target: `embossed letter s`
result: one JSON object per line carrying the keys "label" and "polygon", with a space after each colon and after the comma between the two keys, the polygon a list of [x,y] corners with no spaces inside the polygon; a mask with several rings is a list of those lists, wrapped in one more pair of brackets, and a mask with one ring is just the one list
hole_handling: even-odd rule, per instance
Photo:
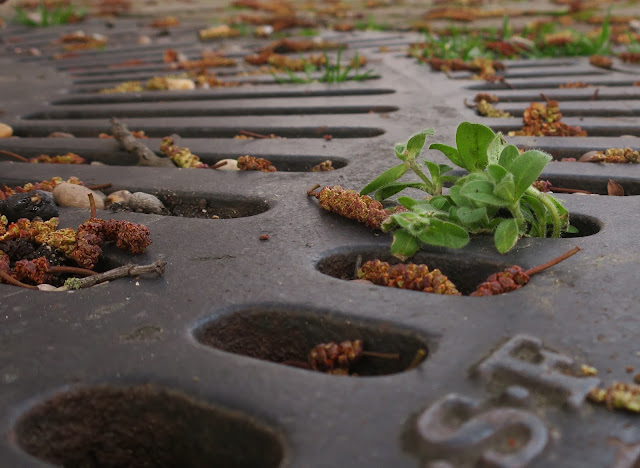
{"label": "embossed letter s", "polygon": [[548,441],[548,433],[546,427],[538,417],[525,410],[513,408],[493,408],[481,410],[477,401],[457,394],[449,394],[434,404],[420,415],[417,421],[417,430],[420,437],[422,455],[428,460],[455,461],[457,466],[465,463],[475,467],[479,461],[484,466],[495,468],[518,468],[525,467],[543,451]]}

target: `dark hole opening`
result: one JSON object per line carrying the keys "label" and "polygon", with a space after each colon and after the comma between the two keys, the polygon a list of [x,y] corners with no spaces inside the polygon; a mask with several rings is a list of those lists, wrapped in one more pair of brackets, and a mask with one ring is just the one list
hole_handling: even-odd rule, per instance
{"label": "dark hole opening", "polygon": [[[452,254],[419,252],[410,259],[410,263],[426,264],[430,271],[438,269],[449,278],[463,295],[467,295],[474,291],[479,284],[486,280],[489,275],[501,271],[513,263],[497,262],[484,259],[471,258],[465,254]],[[318,262],[317,269],[322,273],[336,278],[348,280],[356,279],[356,266],[359,256],[362,264],[370,260],[376,259],[393,264],[403,263],[386,250],[371,249],[354,251],[335,254],[324,258]]]}
{"label": "dark hole opening", "polygon": [[15,427],[15,440],[29,454],[58,466],[69,468],[101,468],[202,467],[207,466],[240,467],[279,467],[284,455],[283,443],[275,433],[247,416],[190,399],[186,395],[146,385],[125,388],[109,387],[96,387],[59,394],[33,408],[19,419]]}
{"label": "dark hole opening", "polygon": [[408,370],[411,365],[420,363],[429,350],[426,340],[410,329],[402,329],[384,322],[369,321],[361,322],[345,317],[327,313],[321,314],[302,312],[294,309],[255,307],[222,316],[207,322],[195,330],[195,337],[202,344],[224,351],[282,364],[300,366],[295,363],[307,363],[310,350],[319,344],[359,339],[363,341],[363,350],[372,352],[398,354],[397,358],[392,359],[367,356],[363,356],[349,369],[352,376],[370,376],[394,374]]}

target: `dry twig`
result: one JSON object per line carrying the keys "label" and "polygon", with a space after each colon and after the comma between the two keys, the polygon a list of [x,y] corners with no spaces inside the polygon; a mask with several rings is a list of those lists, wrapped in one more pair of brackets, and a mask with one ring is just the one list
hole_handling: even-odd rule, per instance
{"label": "dry twig", "polygon": [[165,167],[176,167],[171,159],[159,157],[138,139],[133,136],[124,123],[115,118],[111,118],[112,127],[111,132],[114,137],[121,145],[124,149],[138,158],[138,165],[142,166]]}

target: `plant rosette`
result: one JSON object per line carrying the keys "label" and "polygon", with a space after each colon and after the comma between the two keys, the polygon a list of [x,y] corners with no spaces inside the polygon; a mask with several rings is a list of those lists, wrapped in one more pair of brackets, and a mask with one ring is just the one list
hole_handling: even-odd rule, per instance
{"label": "plant rosette", "polygon": [[[501,253],[509,252],[521,237],[559,237],[566,232],[577,232],[569,223],[569,214],[562,204],[550,194],[541,192],[532,186],[552,157],[540,150],[530,150],[521,154],[516,146],[508,144],[502,135],[481,124],[463,122],[458,126],[456,134],[456,147],[438,143],[431,144],[429,148],[439,150],[457,167],[466,170],[468,174],[460,177],[450,174],[451,166],[423,159],[424,165],[417,160],[428,136],[435,134],[431,127],[413,135],[406,144],[396,144],[395,155],[402,163],[384,172],[361,190],[362,195],[375,192],[375,199],[382,201],[410,187],[427,193],[425,200],[401,196],[397,201],[409,211],[392,214],[382,224],[383,231],[394,231],[391,253],[401,259],[409,258],[417,251],[422,243],[451,248],[460,248],[466,245],[473,234],[492,233],[497,250]],[[414,172],[420,181],[398,181],[408,171]],[[452,184],[447,194],[442,193],[444,184]],[[423,169],[425,165],[429,176]]]}

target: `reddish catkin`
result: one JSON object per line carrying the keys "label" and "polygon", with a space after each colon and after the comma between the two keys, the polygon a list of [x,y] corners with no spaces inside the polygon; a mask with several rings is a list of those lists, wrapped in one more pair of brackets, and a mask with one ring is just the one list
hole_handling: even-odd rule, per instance
{"label": "reddish catkin", "polygon": [[273,166],[271,162],[263,158],[256,158],[252,156],[246,155],[247,156],[242,156],[237,159],[238,170],[252,171],[250,170],[265,172],[274,172],[278,170]]}
{"label": "reddish catkin", "polygon": [[44,257],[39,257],[33,260],[28,260],[24,259],[15,262],[14,269],[14,277],[20,281],[24,281],[27,280],[36,284],[40,284],[44,283],[46,273],[49,272],[50,266],[49,261]]}
{"label": "reddish catkin", "polygon": [[345,189],[339,186],[329,187],[323,187],[320,192],[313,192],[319,185],[307,191],[309,196],[315,196],[318,200],[319,204],[323,209],[327,210],[349,219],[353,219],[365,224],[372,229],[380,230],[383,221],[392,214],[399,211],[405,211],[401,206],[393,210],[385,209],[381,203],[365,195],[360,195],[357,191]]}
{"label": "reddish catkin", "polygon": [[474,292],[471,293],[470,296],[487,296],[496,295],[516,290],[527,284],[529,282],[530,278],[524,269],[518,266],[512,266],[501,272],[493,274],[484,282],[479,285]]}
{"label": "reddish catkin", "polygon": [[359,279],[364,279],[378,285],[439,294],[450,295],[461,295],[452,282],[440,270],[436,269],[429,271],[427,265],[410,263],[406,264],[391,265],[376,259],[366,262],[358,271],[358,275]]}
{"label": "reddish catkin", "polygon": [[529,282],[530,277],[547,269],[559,263],[572,256],[582,249],[575,247],[565,253],[541,265],[527,270],[515,265],[507,268],[501,272],[493,274],[484,282],[480,284],[469,296],[489,296],[501,294],[513,291],[520,288]]}
{"label": "reddish catkin", "polygon": [[349,369],[363,354],[363,344],[362,340],[354,340],[352,341],[344,341],[340,343],[333,342],[320,344],[314,347],[309,353],[309,364],[313,370],[332,373],[338,371],[338,373],[347,373]]}

